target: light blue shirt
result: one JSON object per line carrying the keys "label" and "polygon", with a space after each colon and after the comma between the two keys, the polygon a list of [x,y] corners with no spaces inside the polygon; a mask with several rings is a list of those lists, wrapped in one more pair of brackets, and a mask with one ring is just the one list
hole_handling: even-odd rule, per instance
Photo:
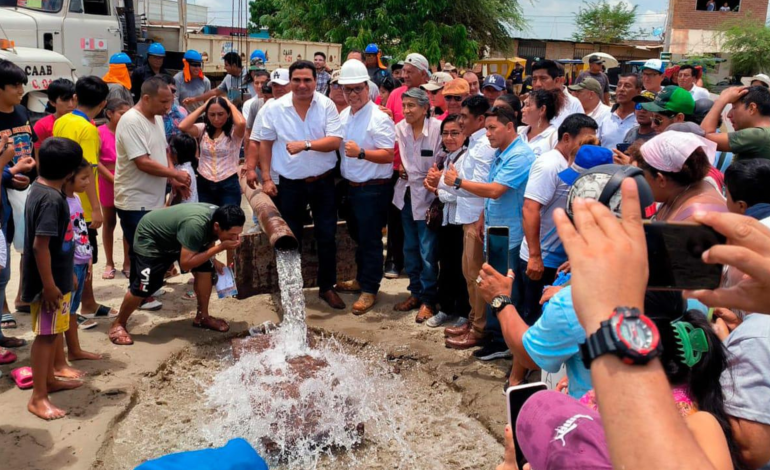
{"label": "light blue shirt", "polygon": [[541,318],[531,327],[525,333],[523,337],[523,346],[535,363],[545,371],[553,373],[558,372],[562,364],[566,364],[566,370],[569,383],[568,392],[571,397],[578,399],[592,388],[590,372],[583,364],[579,350],[579,344],[586,341],[586,334],[577,317],[572,301],[571,286],[567,286],[556,294],[544,305]]}
{"label": "light blue shirt", "polygon": [[531,166],[537,157],[525,142],[519,137],[503,151],[497,151],[489,172],[488,183],[500,183],[508,188],[498,199],[485,199],[484,213],[485,219],[485,227],[498,226],[507,226],[509,230],[509,249],[514,249],[520,245],[524,237],[522,221],[524,196]]}

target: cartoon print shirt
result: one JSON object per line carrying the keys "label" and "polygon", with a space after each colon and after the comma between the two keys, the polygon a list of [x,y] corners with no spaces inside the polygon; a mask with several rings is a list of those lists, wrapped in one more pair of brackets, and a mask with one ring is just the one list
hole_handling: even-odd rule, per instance
{"label": "cartoon print shirt", "polygon": [[[15,106],[13,112],[9,113],[0,112],[0,136],[6,135],[12,137],[15,153],[12,164],[18,162],[21,158],[34,156],[34,145],[38,138],[31,125],[29,115],[26,109],[21,106]],[[32,169],[32,172],[25,174],[31,181],[35,179],[36,175],[36,171]]]}
{"label": "cartoon print shirt", "polygon": [[85,220],[82,205],[79,197],[76,193],[73,197],[67,197],[67,202],[69,207],[71,232],[72,232],[75,244],[74,263],[77,265],[88,264],[92,258],[92,247],[89,241],[87,224]]}

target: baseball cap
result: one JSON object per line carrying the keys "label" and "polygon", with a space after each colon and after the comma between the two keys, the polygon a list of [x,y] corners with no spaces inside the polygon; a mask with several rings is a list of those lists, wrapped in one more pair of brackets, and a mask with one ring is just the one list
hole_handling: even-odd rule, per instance
{"label": "baseball cap", "polygon": [[290,82],[289,74],[289,70],[284,68],[279,68],[272,72],[270,76],[270,80],[268,84],[271,85],[275,84],[280,85],[288,85]]}
{"label": "baseball cap", "polygon": [[650,91],[644,90],[638,95],[631,99],[635,103],[647,103],[652,102],[656,99],[656,94]]}
{"label": "baseball cap", "polygon": [[422,55],[417,53],[412,53],[407,56],[405,62],[404,60],[404,65],[409,64],[413,66],[419,70],[426,72],[430,75],[430,68],[428,60]]}
{"label": "baseball cap", "polygon": [[645,179],[644,173],[640,168],[629,165],[603,164],[585,171],[577,178],[570,188],[567,198],[566,211],[569,217],[573,217],[572,205],[576,198],[591,199],[598,201],[610,209],[616,217],[620,217],[622,197],[620,189],[622,181],[628,178],[633,178],[637,186],[640,203],[640,208],[643,218],[649,218],[655,214],[656,207],[650,186]]}
{"label": "baseball cap", "polygon": [[646,163],[657,170],[667,172],[680,172],[685,163],[696,149],[701,148],[707,154],[716,152],[716,143],[710,141],[700,136],[693,133],[676,131],[666,131],[652,138],[641,147],[641,154]]}
{"label": "baseball cap", "polygon": [[750,86],[752,82],[756,81],[760,81],[761,83],[765,84],[766,87],[770,87],[770,78],[767,74],[760,73],[751,77],[747,77],[742,79],[742,84],[746,86]]}
{"label": "baseball cap", "polygon": [[454,65],[448,62],[446,62],[443,67],[443,71],[456,71],[457,69]]}
{"label": "baseball cap", "polygon": [[682,88],[675,85],[670,85],[663,88],[657,95],[654,101],[649,103],[643,103],[642,108],[648,111],[659,113],[662,112],[671,112],[678,114],[693,115],[695,107],[695,102],[691,94]]}
{"label": "baseball cap", "polygon": [[604,59],[598,56],[594,55],[593,54],[590,58],[589,56],[589,64],[602,64],[604,63]]}
{"label": "baseball cap", "polygon": [[593,92],[602,97],[603,92],[602,85],[595,79],[590,77],[586,77],[580,82],[576,84],[568,86],[569,90],[575,91],[588,90]]}
{"label": "baseball cap", "polygon": [[533,470],[612,469],[609,450],[600,414],[567,395],[553,391],[543,391],[535,394],[525,402],[518,416],[515,427],[517,442]]}
{"label": "baseball cap", "polygon": [[433,91],[438,90],[442,88],[448,83],[454,79],[449,73],[443,72],[435,72],[431,77],[428,83],[421,85],[420,88],[427,91]]}
{"label": "baseball cap", "polygon": [[495,74],[491,74],[486,77],[483,82],[481,89],[488,87],[491,87],[498,91],[505,90],[506,86],[505,85],[505,79],[501,75]]}
{"label": "baseball cap", "polygon": [[649,59],[642,65],[641,70],[648,69],[662,74],[665,70],[665,66],[663,62],[659,59]]}
{"label": "baseball cap", "polygon": [[445,95],[465,95],[470,93],[470,88],[468,83],[465,79],[461,78],[457,78],[452,80],[443,87],[442,94]]}
{"label": "baseball cap", "polygon": [[572,185],[575,181],[584,171],[599,165],[608,164],[613,162],[613,154],[611,150],[603,147],[592,145],[582,145],[579,149],[572,164],[566,169],[562,171],[558,174],[559,178],[567,184]]}

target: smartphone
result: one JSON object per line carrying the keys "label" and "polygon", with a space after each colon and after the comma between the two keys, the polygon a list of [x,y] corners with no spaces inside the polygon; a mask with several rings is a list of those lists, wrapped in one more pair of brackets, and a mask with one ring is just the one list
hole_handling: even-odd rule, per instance
{"label": "smartphone", "polygon": [[433,157],[434,155],[434,151],[431,149],[421,149],[421,157]]}
{"label": "smartphone", "polygon": [[508,263],[509,259],[508,253],[509,249],[509,228],[504,226],[492,226],[487,228],[486,237],[486,262],[501,274],[506,275],[508,271],[509,267]]}
{"label": "smartphone", "polygon": [[726,243],[726,238],[709,226],[685,222],[665,222],[645,221],[644,228],[647,244],[649,271],[648,288],[660,290],[680,290],[715,289],[719,287],[724,266],[715,264],[706,264],[702,259],[702,254],[713,246]]}
{"label": "smartphone", "polygon": [[621,152],[625,153],[632,144],[628,143],[618,143],[616,146],[617,150]]}
{"label": "smartphone", "polygon": [[516,449],[516,453],[519,467],[522,468],[526,461],[516,439],[516,421],[521,410],[525,402],[534,394],[548,389],[547,385],[543,382],[537,382],[533,383],[525,384],[509,387],[506,391],[506,398],[508,414],[508,419],[513,431],[513,441]]}

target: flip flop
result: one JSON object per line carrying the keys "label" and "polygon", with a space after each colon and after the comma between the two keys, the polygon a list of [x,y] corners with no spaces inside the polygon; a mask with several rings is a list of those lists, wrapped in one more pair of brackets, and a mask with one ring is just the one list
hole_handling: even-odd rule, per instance
{"label": "flip flop", "polygon": [[11,376],[18,387],[23,390],[29,389],[33,387],[33,383],[32,370],[30,366],[17,368],[11,371]]}
{"label": "flip flop", "polygon": [[77,318],[78,328],[82,330],[86,330],[94,328],[99,325],[98,324],[95,320],[86,318],[81,315],[77,315]]}
{"label": "flip flop", "polygon": [[103,305],[99,305],[96,312],[92,313],[85,313],[79,314],[88,319],[110,319],[114,318],[118,316],[118,312],[111,308],[107,306]]}
{"label": "flip flop", "polygon": [[3,348],[0,348],[0,365],[10,364],[16,361],[18,358],[16,354]]}
{"label": "flip flop", "polygon": [[110,328],[108,335],[110,341],[114,344],[123,346],[127,345],[131,345],[134,343],[130,335],[122,325],[118,325]]}
{"label": "flip flop", "polygon": [[8,313],[4,313],[0,318],[0,328],[5,329],[13,329],[17,328],[17,323],[15,319],[12,314]]}
{"label": "flip flop", "polygon": [[213,317],[210,315],[202,319],[196,317],[193,323],[193,327],[199,328],[206,329],[219,332],[225,332],[229,331],[229,324],[225,320]]}
{"label": "flip flop", "polygon": [[129,279],[130,277],[130,270],[121,270],[122,275],[126,278]]}
{"label": "flip flop", "polygon": [[111,268],[113,269],[105,269],[105,270],[102,275],[102,279],[109,280],[111,280],[115,278],[116,272],[116,268]]}
{"label": "flip flop", "polygon": [[189,290],[182,295],[182,300],[196,300],[196,295],[194,291],[195,290]]}
{"label": "flip flop", "polygon": [[23,339],[19,338],[11,337],[0,337],[0,347],[7,348],[17,348],[22,347],[27,345],[27,341]]}

